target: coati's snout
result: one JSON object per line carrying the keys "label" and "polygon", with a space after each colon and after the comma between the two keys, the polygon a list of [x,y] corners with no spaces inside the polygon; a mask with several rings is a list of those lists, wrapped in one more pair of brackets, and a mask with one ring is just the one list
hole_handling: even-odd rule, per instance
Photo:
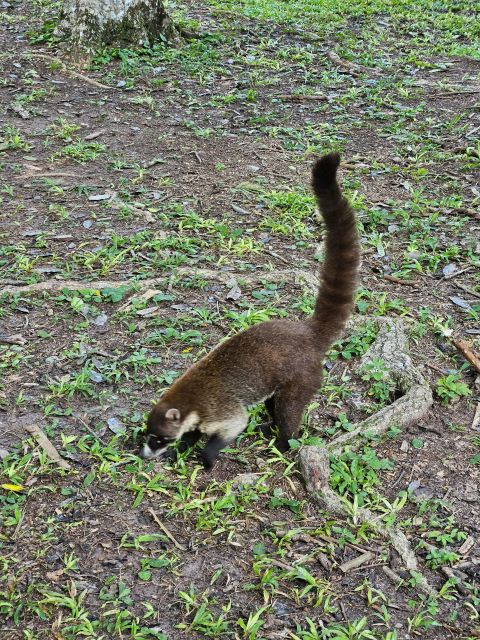
{"label": "coati's snout", "polygon": [[159,403],[153,408],[148,417],[146,434],[144,444],[140,452],[142,458],[148,459],[160,456],[166,451],[167,447],[178,439],[181,435],[180,422],[181,415],[177,409],[171,408],[165,409]]}

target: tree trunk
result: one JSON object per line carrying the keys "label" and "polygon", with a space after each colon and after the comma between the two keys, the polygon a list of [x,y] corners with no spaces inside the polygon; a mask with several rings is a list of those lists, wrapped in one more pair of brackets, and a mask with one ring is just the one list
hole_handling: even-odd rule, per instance
{"label": "tree trunk", "polygon": [[162,0],[65,0],[57,31],[63,39],[68,40],[73,50],[80,49],[92,50],[101,46],[137,46],[145,43],[150,44],[160,40],[164,41],[174,35],[175,31],[172,23],[166,12]]}

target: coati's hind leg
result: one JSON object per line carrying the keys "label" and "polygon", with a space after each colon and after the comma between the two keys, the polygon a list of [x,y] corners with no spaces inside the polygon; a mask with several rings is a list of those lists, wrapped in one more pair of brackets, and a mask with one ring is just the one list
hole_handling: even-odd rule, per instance
{"label": "coati's hind leg", "polygon": [[265,407],[271,419],[264,422],[258,425],[258,430],[262,433],[264,437],[269,438],[272,434],[273,428],[276,424],[275,413],[275,401],[274,396],[266,399],[264,402]]}
{"label": "coati's hind leg", "polygon": [[289,446],[289,440],[297,438],[300,428],[303,414],[306,407],[315,392],[316,388],[309,386],[302,387],[301,381],[296,382],[292,384],[283,387],[276,392],[275,397],[275,418],[279,433],[276,446],[282,452],[288,451]]}

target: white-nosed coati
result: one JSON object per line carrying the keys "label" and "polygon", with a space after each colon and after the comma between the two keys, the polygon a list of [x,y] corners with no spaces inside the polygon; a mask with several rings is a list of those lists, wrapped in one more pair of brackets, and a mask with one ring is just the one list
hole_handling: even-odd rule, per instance
{"label": "white-nosed coati", "polygon": [[161,397],[149,414],[147,422],[147,437],[141,453],[145,459],[163,454],[170,443],[181,438],[183,448],[192,445],[205,435],[209,438],[201,455],[206,468],[212,468],[220,452],[246,428],[248,419],[247,406],[263,401],[279,434],[276,446],[282,451],[288,450],[288,440],[297,437],[304,409],[320,386],[325,352],[343,329],[352,310],[360,257],[360,250],[354,214],[346,199],[342,195],[336,179],[340,158],[337,153],[331,153],[316,161],[312,173],[312,186],[327,229],[325,255],[321,276],[321,282],[313,316],[304,321],[273,320],[259,324],[239,333],[222,343],[186,371]]}

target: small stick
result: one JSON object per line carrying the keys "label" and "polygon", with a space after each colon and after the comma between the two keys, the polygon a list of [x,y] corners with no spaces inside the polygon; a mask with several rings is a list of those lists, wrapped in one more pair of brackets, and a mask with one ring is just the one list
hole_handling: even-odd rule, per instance
{"label": "small stick", "polygon": [[73,173],[69,172],[44,172],[31,174],[26,173],[21,175],[22,179],[27,179],[32,177],[37,178],[52,178],[65,177],[78,178],[78,174]]}
{"label": "small stick", "polygon": [[279,94],[281,95],[273,96],[281,100],[298,102],[305,101],[324,101],[328,100],[327,96],[319,94]]}
{"label": "small stick", "polygon": [[56,448],[47,437],[43,431],[37,425],[27,425],[24,429],[35,438],[40,446],[44,449],[50,459],[57,463],[62,468],[66,470],[72,469],[69,463],[61,457]]}
{"label": "small stick", "polygon": [[472,349],[468,342],[462,339],[451,338],[451,342],[478,373],[480,373],[480,359],[477,355]]}
{"label": "small stick", "polygon": [[157,525],[158,525],[168,538],[169,538],[176,548],[183,551],[186,551],[186,547],[178,542],[165,525],[161,522],[156,514],[152,508],[149,508],[148,511]]}
{"label": "small stick", "polygon": [[344,574],[356,568],[360,567],[360,566],[374,558],[374,554],[368,551],[340,565],[340,569]]}
{"label": "small stick", "polygon": [[460,283],[455,283],[457,287],[461,289],[466,292],[475,297],[480,298],[480,293],[476,292],[471,289]]}
{"label": "small stick", "polygon": [[348,71],[352,76],[357,77],[363,72],[365,72],[365,70],[357,64],[343,60],[334,52],[332,51],[325,54],[328,59],[335,65],[340,67]]}
{"label": "small stick", "polygon": [[480,401],[477,405],[474,415],[471,427],[474,430],[478,429],[477,428],[480,424]]}
{"label": "small stick", "polygon": [[263,252],[279,260],[285,264],[289,265],[291,262],[279,254],[273,251],[264,248]]}
{"label": "small stick", "polygon": [[112,89],[112,87],[101,83],[81,73],[68,68],[64,62],[58,58],[38,53],[28,53],[25,57],[31,57],[45,60],[49,62],[53,62],[60,65],[63,71],[69,74],[73,77],[77,79],[81,80],[89,84],[98,88],[105,89]]}
{"label": "small stick", "polygon": [[461,270],[455,271],[452,273],[441,278],[441,280],[449,280],[455,278],[460,275],[471,270],[473,268],[470,266],[467,267]]}
{"label": "small stick", "polygon": [[412,282],[400,279],[400,278],[386,274],[387,275],[383,275],[383,279],[398,284],[406,286],[417,286],[417,282]]}
{"label": "small stick", "polygon": [[[469,554],[472,549],[475,545],[475,540],[473,537],[469,536],[458,550],[459,554],[465,556]],[[479,406],[480,408],[480,403]]]}
{"label": "small stick", "polygon": [[450,97],[454,97],[462,95],[472,95],[480,93],[480,91],[478,90],[466,90],[464,91],[458,91],[434,93],[431,94],[431,97],[434,98]]}
{"label": "small stick", "polygon": [[392,580],[397,587],[401,586],[404,582],[404,580],[394,571],[388,566],[387,565],[383,565],[382,569],[383,569],[384,573]]}
{"label": "small stick", "polygon": [[393,488],[399,484],[402,480],[405,475],[405,470],[402,469],[399,475],[396,480],[392,483],[391,488]]}
{"label": "small stick", "polygon": [[26,339],[22,336],[19,334],[14,334],[16,335],[6,336],[1,336],[0,334],[0,342],[1,344],[5,344],[22,345],[26,343]]}

